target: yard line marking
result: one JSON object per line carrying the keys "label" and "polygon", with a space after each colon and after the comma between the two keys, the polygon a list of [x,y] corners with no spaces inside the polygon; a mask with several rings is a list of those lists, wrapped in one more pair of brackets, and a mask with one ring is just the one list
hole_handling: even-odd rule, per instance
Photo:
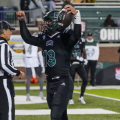
{"label": "yard line marking", "polygon": [[[40,87],[38,86],[32,86],[31,85],[30,90],[40,90]],[[26,87],[22,86],[24,87],[15,87],[15,90],[26,90]],[[46,86],[44,86],[43,89],[46,89]]]}
{"label": "yard line marking", "polygon": [[[89,90],[94,89],[120,89],[120,86],[116,85],[118,86],[113,85],[115,86],[93,86],[95,87],[91,86],[88,86],[85,88]],[[38,86],[32,86],[31,85],[30,90],[39,90],[41,88]],[[22,87],[15,87],[15,90],[26,90],[26,87],[24,86],[20,86]],[[74,89],[81,89],[81,87],[74,86]],[[46,87],[46,86],[44,86],[43,88],[45,91]]]}
{"label": "yard line marking", "polygon": [[[97,95],[85,93],[84,94],[95,97],[103,98],[111,100],[120,101],[120,99],[118,99],[107,97]],[[74,91],[74,93],[80,94],[80,92]]]}
{"label": "yard line marking", "polygon": [[[112,111],[99,108],[92,108],[88,109],[68,109],[67,112],[69,114],[119,114],[119,113]],[[48,109],[41,109],[37,110],[15,110],[15,115],[50,115],[50,110]]]}
{"label": "yard line marking", "polygon": [[46,100],[42,100],[39,96],[30,96],[31,100],[32,101],[26,101],[26,96],[24,95],[16,95],[15,98],[15,104],[19,105],[22,104],[32,104],[43,103],[47,103],[47,101]]}
{"label": "yard line marking", "polygon": [[[89,90],[94,89],[120,89],[120,86],[119,85],[115,86],[117,85],[109,85],[105,86],[88,86],[85,88]],[[76,85],[74,88],[75,89],[81,89],[81,86],[77,87]]]}

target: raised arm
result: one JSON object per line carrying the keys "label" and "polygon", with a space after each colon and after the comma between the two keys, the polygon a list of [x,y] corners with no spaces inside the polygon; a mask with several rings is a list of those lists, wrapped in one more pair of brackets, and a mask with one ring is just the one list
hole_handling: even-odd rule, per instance
{"label": "raised arm", "polygon": [[75,8],[69,5],[67,5],[66,4],[65,9],[71,11],[67,13],[70,14],[68,13],[73,13],[74,15],[74,30],[67,30],[63,31],[63,35],[62,36],[64,41],[63,41],[66,46],[67,44],[67,47],[73,47],[77,42],[80,38],[81,36],[81,18],[79,10],[75,10]]}
{"label": "raised arm", "polygon": [[16,13],[18,20],[19,18],[20,28],[20,32],[23,39],[26,43],[37,46],[41,47],[41,44],[39,38],[31,35],[28,29],[27,29],[25,21],[24,22],[25,17],[26,17],[24,12],[22,11],[20,11]]}
{"label": "raised arm", "polygon": [[68,45],[69,47],[73,47],[77,42],[80,38],[81,36],[81,18],[80,13],[77,9],[77,13],[74,17],[74,27],[73,34],[71,36],[69,42],[68,40]]}

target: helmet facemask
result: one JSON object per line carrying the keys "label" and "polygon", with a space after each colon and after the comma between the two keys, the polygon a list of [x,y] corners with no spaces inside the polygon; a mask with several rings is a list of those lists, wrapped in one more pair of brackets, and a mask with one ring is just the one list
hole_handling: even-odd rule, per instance
{"label": "helmet facemask", "polygon": [[46,22],[45,20],[43,24],[40,24],[40,26],[42,30],[44,33],[45,34],[50,34],[52,29],[52,21],[51,20],[47,20]]}
{"label": "helmet facemask", "polygon": [[51,11],[49,12],[45,15],[43,19],[45,21],[43,22],[45,23],[41,24],[42,30],[45,34],[49,34],[49,35],[53,34],[57,31],[59,30],[58,22],[57,21],[57,17],[58,11]]}

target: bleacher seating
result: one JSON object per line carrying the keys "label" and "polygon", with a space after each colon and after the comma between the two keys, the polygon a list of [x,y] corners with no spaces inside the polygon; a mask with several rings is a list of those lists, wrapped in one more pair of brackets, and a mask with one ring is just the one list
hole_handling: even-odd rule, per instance
{"label": "bleacher seating", "polygon": [[101,27],[104,21],[109,14],[111,14],[113,17],[114,21],[120,17],[120,8],[118,7],[119,8],[115,7],[111,8],[112,7],[107,8],[109,7],[99,7],[89,8],[83,7],[85,8],[79,8],[79,9],[81,12],[82,20],[88,21],[87,22],[87,26],[90,27]]}
{"label": "bleacher seating", "polygon": [[[88,6],[79,6],[78,8],[78,5],[76,9],[80,10],[82,19],[83,20],[87,21],[87,27],[102,27],[104,21],[109,14],[110,14],[114,17],[113,18],[115,22],[120,16],[120,7],[117,7],[113,6],[115,7],[107,6],[108,7],[102,6],[92,6],[94,7]],[[60,10],[60,8],[57,9]]]}

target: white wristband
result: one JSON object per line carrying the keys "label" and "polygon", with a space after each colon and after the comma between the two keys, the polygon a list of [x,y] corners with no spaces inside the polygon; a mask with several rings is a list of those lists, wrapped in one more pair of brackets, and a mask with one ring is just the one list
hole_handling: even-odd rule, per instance
{"label": "white wristband", "polygon": [[78,14],[74,15],[74,24],[81,24],[81,17],[80,12],[81,11],[77,10],[76,9],[77,13]]}

